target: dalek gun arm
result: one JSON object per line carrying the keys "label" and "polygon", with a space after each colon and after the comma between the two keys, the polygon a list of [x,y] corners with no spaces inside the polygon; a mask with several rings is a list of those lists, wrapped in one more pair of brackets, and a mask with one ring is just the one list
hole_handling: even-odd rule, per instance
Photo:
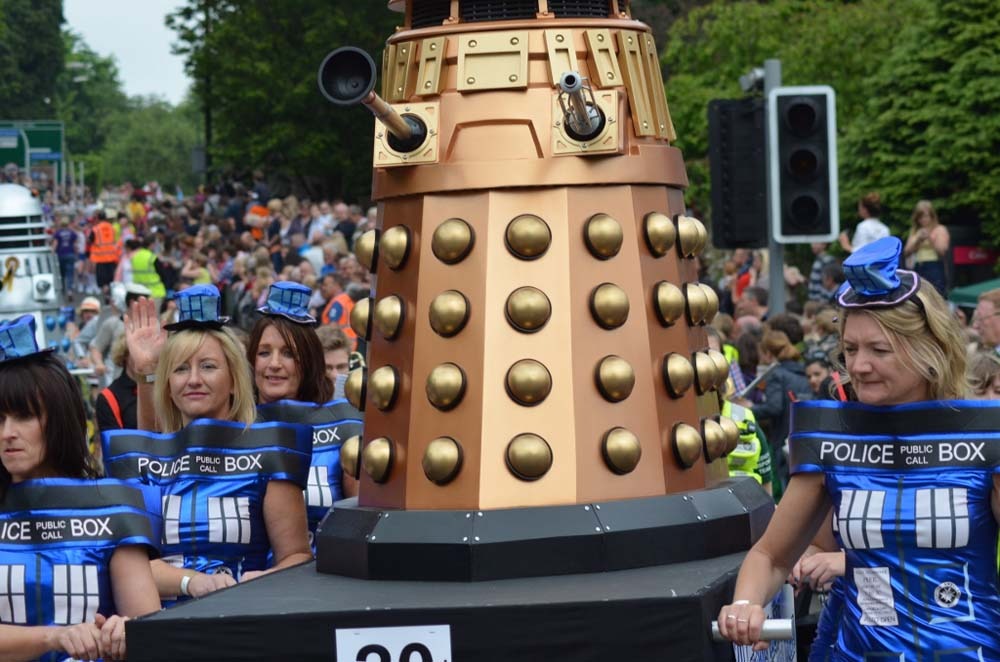
{"label": "dalek gun arm", "polygon": [[590,86],[585,78],[575,71],[566,71],[561,76],[559,82],[559,103],[564,116],[564,123],[573,138],[580,140],[591,140],[603,130],[605,118],[603,113],[597,104]]}
{"label": "dalek gun arm", "polygon": [[325,57],[320,66],[318,74],[318,84],[321,92],[331,103],[341,106],[363,105],[385,126],[391,136],[389,141],[393,149],[400,152],[411,152],[417,149],[425,142],[427,135],[427,125],[418,117],[407,114],[401,115],[388,103],[373,91],[376,80],[376,66],[371,56],[365,51],[356,47],[346,46],[335,49]]}

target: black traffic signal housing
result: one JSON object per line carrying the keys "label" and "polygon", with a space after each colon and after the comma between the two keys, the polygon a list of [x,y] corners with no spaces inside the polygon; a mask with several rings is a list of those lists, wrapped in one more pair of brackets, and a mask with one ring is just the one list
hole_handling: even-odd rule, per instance
{"label": "black traffic signal housing", "polygon": [[839,233],[839,213],[837,169],[835,92],[828,86],[808,86],[804,87],[779,87],[770,91],[768,97],[768,151],[771,193],[771,230],[776,242],[788,244],[833,241]]}
{"label": "black traffic signal housing", "polygon": [[710,101],[708,107],[710,180],[711,184],[711,212],[712,244],[718,248],[761,248],[767,246],[769,225],[767,213],[767,202],[764,99],[758,97],[739,99],[719,99]]}

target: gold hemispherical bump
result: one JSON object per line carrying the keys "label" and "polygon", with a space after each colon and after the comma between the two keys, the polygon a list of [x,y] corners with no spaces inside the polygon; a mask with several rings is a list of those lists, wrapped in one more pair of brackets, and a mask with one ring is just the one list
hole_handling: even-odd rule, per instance
{"label": "gold hemispherical bump", "polygon": [[686,357],[678,353],[670,353],[664,358],[662,371],[664,384],[669,394],[674,398],[680,398],[694,384],[694,368]]}
{"label": "gold hemispherical bump", "polygon": [[713,349],[708,351],[708,355],[712,360],[715,366],[715,373],[716,379],[714,385],[717,388],[721,388],[726,382],[730,375],[729,368],[729,363],[724,354]]}
{"label": "gold hemispherical bump", "polygon": [[374,272],[376,268],[376,261],[377,257],[376,253],[378,244],[376,230],[369,230],[361,235],[354,244],[354,253],[360,264],[366,268],[369,272]]}
{"label": "gold hemispherical bump", "polygon": [[682,215],[676,216],[677,238],[677,243],[679,251],[682,257],[687,258],[693,258],[697,253],[697,249],[700,237],[696,219]]}
{"label": "gold hemispherical bump", "polygon": [[722,415],[719,419],[719,424],[726,436],[726,443],[724,455],[727,455],[737,448],[739,443],[740,431],[736,423],[730,418]]}
{"label": "gold hemispherical bump", "polygon": [[456,440],[450,437],[440,437],[431,441],[425,450],[422,461],[422,467],[426,477],[437,485],[445,485],[454,479],[458,474],[461,468],[463,457],[461,446]]}
{"label": "gold hemispherical bump", "polygon": [[356,368],[350,372],[344,385],[345,396],[352,405],[360,411],[364,410],[366,392],[366,377],[364,368]]}
{"label": "gold hemispherical bump", "polygon": [[342,469],[345,474],[357,480],[359,476],[359,458],[361,442],[361,436],[354,435],[342,443],[340,450],[340,461]]}
{"label": "gold hemispherical bump", "polygon": [[384,231],[379,242],[379,253],[389,268],[393,270],[398,270],[402,268],[409,254],[410,246],[410,233],[408,228],[402,225],[398,225]]}
{"label": "gold hemispherical bump", "polygon": [[694,249],[695,251],[695,255],[700,255],[704,250],[708,242],[708,234],[705,225],[698,219],[692,219],[694,222],[697,239]]}
{"label": "gold hemispherical bump", "polygon": [[358,337],[368,340],[369,338],[370,323],[372,310],[370,297],[365,297],[356,302],[350,314],[350,327],[356,333]]}
{"label": "gold hemispherical bump", "polygon": [[552,449],[542,437],[531,433],[523,433],[514,437],[509,443],[506,450],[505,457],[508,468],[517,478],[527,481],[531,481],[539,479],[550,469],[553,462],[553,456]]}
{"label": "gold hemispherical bump", "polygon": [[391,408],[395,402],[399,387],[399,379],[396,369],[391,366],[382,366],[375,370],[369,375],[367,387],[373,403],[379,410],[385,411]]}
{"label": "gold hemispherical bump", "polygon": [[677,459],[683,468],[687,469],[692,467],[702,455],[703,451],[703,445],[702,438],[698,430],[692,426],[685,423],[679,423],[674,426],[672,436],[673,448]]}
{"label": "gold hemispherical bump", "polygon": [[598,325],[605,329],[613,329],[622,326],[627,320],[630,307],[628,297],[624,290],[616,285],[609,283],[602,283],[592,292],[590,300],[591,313]]}
{"label": "gold hemispherical bump", "polygon": [[725,454],[727,445],[727,436],[725,431],[719,423],[712,419],[707,418],[702,421],[702,433],[704,441],[704,450],[706,461],[710,462],[721,457]]}
{"label": "gold hemispherical bump", "polygon": [[705,320],[705,316],[709,303],[708,298],[699,283],[688,283],[684,285],[684,290],[688,320],[692,326],[702,325]]}
{"label": "gold hemispherical bump", "polygon": [[426,381],[426,395],[431,404],[438,409],[444,411],[450,410],[459,404],[464,396],[466,385],[466,376],[460,367],[453,363],[442,363],[434,368],[430,373]]}
{"label": "gold hemispherical bump", "polygon": [[505,314],[508,321],[517,330],[527,333],[532,333],[537,331],[545,325],[551,316],[551,303],[546,295],[539,289],[529,286],[525,286],[514,290],[508,297],[505,308]]}
{"label": "gold hemispherical bump", "polygon": [[551,391],[552,385],[552,376],[546,367],[540,362],[530,359],[522,359],[513,364],[507,372],[505,381],[506,389],[510,397],[519,404],[526,406],[534,406],[544,401]]}
{"label": "gold hemispherical bump", "polygon": [[620,251],[623,241],[623,233],[621,225],[614,219],[607,214],[599,213],[591,217],[585,224],[584,235],[585,242],[592,255],[598,259],[605,260],[615,256]]}
{"label": "gold hemispherical bump", "polygon": [[547,224],[539,217],[531,214],[524,214],[515,218],[508,224],[505,234],[505,241],[509,251],[517,257],[526,260],[531,260],[542,256],[548,249],[551,243],[551,231]]}
{"label": "gold hemispherical bump", "polygon": [[675,285],[666,281],[662,281],[654,287],[654,310],[663,326],[671,326],[685,313],[685,298],[683,292]]}
{"label": "gold hemispherical bump", "polygon": [[382,483],[386,481],[391,469],[394,453],[393,442],[385,437],[380,437],[367,442],[362,452],[362,466],[364,470],[375,483]]}
{"label": "gold hemispherical bump", "polygon": [[604,435],[602,442],[602,456],[610,470],[616,474],[621,475],[629,473],[635,469],[641,457],[641,445],[636,435],[627,429],[620,427],[614,427]]}
{"label": "gold hemispherical bump", "polygon": [[474,241],[474,234],[470,225],[462,219],[452,218],[440,224],[435,230],[432,237],[432,252],[438,259],[447,264],[455,264],[462,261],[471,252]]}
{"label": "gold hemispherical bump", "polygon": [[402,327],[405,307],[401,298],[396,295],[390,295],[380,300],[376,303],[373,315],[374,325],[387,340],[392,340],[397,337]]}
{"label": "gold hemispherical bump", "polygon": [[443,337],[451,337],[457,335],[465,326],[470,316],[470,307],[467,298],[460,292],[456,290],[448,290],[436,296],[430,305],[429,314],[430,325],[435,332]]}
{"label": "gold hemispherical bump", "polygon": [[715,386],[716,368],[715,364],[706,352],[694,352],[693,359],[695,378],[695,386],[698,394],[703,394],[711,390]]}
{"label": "gold hemispherical bump", "polygon": [[667,215],[657,212],[652,212],[646,215],[644,223],[646,243],[652,254],[657,257],[662,257],[672,248],[676,239],[677,231],[672,221]]}
{"label": "gold hemispherical bump", "polygon": [[603,358],[597,366],[595,377],[598,389],[603,397],[610,402],[619,402],[629,397],[635,385],[635,374],[631,365],[622,358],[614,355],[610,355]]}
{"label": "gold hemispherical bump", "polygon": [[699,286],[705,296],[707,303],[703,318],[705,324],[711,323],[719,311],[720,301],[717,293],[714,288],[709,285],[699,282]]}

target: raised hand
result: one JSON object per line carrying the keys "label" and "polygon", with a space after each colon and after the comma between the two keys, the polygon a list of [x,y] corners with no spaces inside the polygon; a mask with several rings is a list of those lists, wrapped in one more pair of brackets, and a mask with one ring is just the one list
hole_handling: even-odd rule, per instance
{"label": "raised hand", "polygon": [[132,303],[129,313],[124,316],[126,341],[130,357],[137,373],[145,375],[155,372],[158,363],[159,357],[167,338],[167,333],[161,326],[157,313],[155,301],[143,297]]}

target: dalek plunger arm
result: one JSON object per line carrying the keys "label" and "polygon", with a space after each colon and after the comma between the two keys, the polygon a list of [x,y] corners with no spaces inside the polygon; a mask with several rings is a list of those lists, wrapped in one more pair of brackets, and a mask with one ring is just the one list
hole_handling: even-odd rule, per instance
{"label": "dalek plunger arm", "polygon": [[425,140],[427,133],[426,125],[417,117],[409,115],[401,116],[384,100],[373,91],[376,78],[376,69],[374,61],[368,53],[356,47],[346,46],[334,50],[325,57],[318,71],[318,86],[325,98],[339,106],[363,105],[384,125],[390,134],[389,145],[399,152],[409,152],[418,148]]}

